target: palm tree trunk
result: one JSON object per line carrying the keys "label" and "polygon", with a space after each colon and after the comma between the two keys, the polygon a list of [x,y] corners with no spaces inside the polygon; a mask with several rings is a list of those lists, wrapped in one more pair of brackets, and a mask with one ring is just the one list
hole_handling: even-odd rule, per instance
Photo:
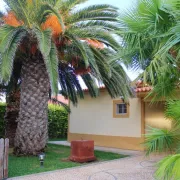
{"label": "palm tree trunk", "polygon": [[8,94],[6,100],[7,98],[7,103],[5,117],[4,115],[5,125],[5,137],[9,139],[9,143],[10,147],[14,147],[14,139],[16,131],[17,125],[17,120],[19,111],[20,95],[20,91],[18,90],[14,90],[14,91]]}
{"label": "palm tree trunk", "polygon": [[19,116],[18,119],[18,123],[15,140],[15,144],[14,153],[17,155],[36,155],[44,150],[48,139],[48,118],[47,111],[48,105],[49,89],[50,87],[48,75],[43,60],[40,58],[32,58],[23,62],[21,75],[22,79],[21,85],[20,106]]}

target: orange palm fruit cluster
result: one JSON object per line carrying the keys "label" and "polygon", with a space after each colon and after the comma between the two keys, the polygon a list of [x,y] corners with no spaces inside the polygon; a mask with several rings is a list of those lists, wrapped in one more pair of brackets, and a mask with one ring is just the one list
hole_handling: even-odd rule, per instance
{"label": "orange palm fruit cluster", "polygon": [[98,41],[99,40],[93,40],[90,39],[86,40],[89,44],[96,48],[100,49],[104,49],[104,44]]}
{"label": "orange palm fruit cluster", "polygon": [[23,23],[18,20],[13,12],[10,11],[8,14],[3,17],[4,23],[11,26],[16,27],[21,26]]}
{"label": "orange palm fruit cluster", "polygon": [[45,23],[42,24],[42,29],[44,30],[50,28],[52,31],[53,36],[57,36],[62,33],[62,28],[57,17],[58,16],[53,15],[50,15],[45,22]]}

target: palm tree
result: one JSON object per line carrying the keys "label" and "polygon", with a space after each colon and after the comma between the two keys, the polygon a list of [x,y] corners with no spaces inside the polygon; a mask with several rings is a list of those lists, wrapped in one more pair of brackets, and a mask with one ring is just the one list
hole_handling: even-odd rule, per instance
{"label": "palm tree", "polygon": [[48,138],[47,131],[47,107],[49,92],[50,88],[52,93],[56,95],[58,92],[58,81],[60,85],[62,93],[70,99],[75,106],[78,102],[78,97],[83,98],[83,91],[77,77],[81,76],[89,90],[92,97],[98,96],[98,88],[95,82],[97,80],[105,85],[111,97],[116,97],[122,95],[127,99],[132,90],[129,87],[129,80],[118,61],[111,60],[111,56],[116,54],[119,44],[115,39],[115,30],[118,29],[117,17],[118,15],[117,8],[109,5],[96,5],[78,9],[76,6],[86,1],[84,0],[15,0],[4,0],[8,6],[8,10],[7,14],[2,16],[1,20],[3,25],[0,28],[0,76],[2,81],[6,83],[10,80],[14,62],[20,58],[22,65],[21,78],[20,108],[15,140],[15,148],[14,150],[16,154],[35,155],[44,150]]}
{"label": "palm tree", "polygon": [[[125,13],[120,16],[120,20],[121,27],[118,33],[122,38],[122,47],[119,52],[118,58],[121,57],[124,61],[127,66],[136,69],[141,69],[145,70],[142,76],[144,81],[147,81],[154,85],[158,83],[161,84],[161,92],[165,94],[162,95],[170,95],[175,86],[170,86],[167,91],[163,91],[164,87],[171,83],[172,85],[178,81],[179,77],[179,62],[178,64],[179,56],[179,35],[178,37],[179,29],[179,0],[166,1],[158,0],[157,1],[151,0],[139,0],[137,4],[131,9]],[[172,87],[171,91],[168,91],[170,87]],[[170,77],[168,81],[166,77]]]}
{"label": "palm tree", "polygon": [[147,155],[148,155],[155,152],[166,152],[171,154],[166,157],[164,158],[157,164],[158,169],[155,173],[155,176],[160,180],[167,180],[171,179],[174,180],[178,180],[180,177],[179,167],[180,161],[180,115],[179,111],[180,107],[180,101],[178,100],[172,100],[167,102],[166,108],[165,117],[172,121],[173,125],[171,129],[165,129],[151,128],[147,134],[145,136],[145,144],[144,144],[147,150],[146,156]]}
{"label": "palm tree", "polygon": [[153,96],[153,101],[163,97],[167,99],[167,104],[166,117],[172,119],[173,126],[171,130],[163,129],[151,128],[148,134],[146,134],[146,140],[145,145],[147,149],[147,156],[153,152],[163,152],[165,151],[173,153],[158,163],[158,167],[156,174],[157,179],[170,180],[168,179],[178,180],[180,177],[179,171],[180,157],[179,153],[180,137],[179,130],[180,132],[179,119],[179,101],[174,101],[177,95],[176,88],[179,87],[179,81],[180,75],[179,71],[180,49],[180,23],[179,18],[180,13],[179,9],[180,5],[180,0],[165,1],[159,0],[139,0],[135,7],[131,9],[121,16],[120,22],[121,26],[119,33],[123,41],[118,57],[122,58],[127,66],[137,69],[143,69],[144,71],[141,76],[145,82],[151,83],[154,87],[152,92],[148,96]]}

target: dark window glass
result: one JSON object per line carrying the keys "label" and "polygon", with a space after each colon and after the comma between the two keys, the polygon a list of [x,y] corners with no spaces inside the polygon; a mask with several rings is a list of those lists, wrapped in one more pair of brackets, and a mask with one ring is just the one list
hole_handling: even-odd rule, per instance
{"label": "dark window glass", "polygon": [[126,114],[127,112],[127,105],[125,104],[117,104],[116,109],[116,113],[119,114]]}

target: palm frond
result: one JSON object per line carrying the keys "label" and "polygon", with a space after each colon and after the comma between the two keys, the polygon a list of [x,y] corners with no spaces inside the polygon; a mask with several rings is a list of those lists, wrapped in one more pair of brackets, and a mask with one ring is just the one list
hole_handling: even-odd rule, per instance
{"label": "palm frond", "polygon": [[7,26],[4,27],[0,29],[0,33],[2,36],[2,34],[4,35],[0,42],[0,62],[0,76],[2,81],[8,82],[10,78],[12,72],[14,59],[16,54],[17,48],[19,47],[20,43],[27,33],[25,29],[23,28],[14,28]]}
{"label": "palm frond", "polygon": [[77,39],[74,35],[67,33],[66,32],[66,36],[72,40],[78,48],[80,51],[83,58],[83,60],[85,64],[85,65],[87,68],[89,64],[88,60],[88,56],[86,52],[86,50],[84,46],[84,42],[83,42],[79,39]]}
{"label": "palm frond", "polygon": [[115,6],[105,5],[94,5],[86,8],[81,9],[72,13],[73,14],[69,16],[66,21],[68,22],[66,23],[75,23],[83,21],[96,20],[100,20],[109,21],[113,22],[114,20],[116,23],[118,15],[117,8],[113,7]]}
{"label": "palm frond", "polygon": [[[145,71],[145,73],[147,73],[147,77],[144,77],[145,80],[153,83],[154,87],[152,91],[148,94],[146,98],[151,97],[153,102],[156,101],[160,100],[163,98],[167,100],[172,99],[176,99],[177,95],[177,91],[175,87],[177,87],[177,84],[179,76],[178,72],[176,68],[175,67],[173,72],[171,68],[171,71],[168,72],[167,68],[169,68],[169,65],[168,67],[164,69],[161,66],[161,69],[159,71],[152,71],[150,75],[149,74],[150,73]],[[158,72],[158,75],[157,73]],[[149,75],[149,78],[148,76]],[[168,77],[170,78],[167,78]]]}
{"label": "palm frond", "polygon": [[87,28],[91,27],[97,29],[95,28],[100,29],[104,29],[109,31],[118,30],[119,28],[119,23],[113,22],[108,22],[100,20],[92,20],[88,21],[82,21],[78,23],[73,24],[72,27],[77,29],[78,28]]}
{"label": "palm frond", "polygon": [[88,89],[89,93],[91,96],[92,97],[97,97],[99,94],[99,90],[96,83],[96,79],[89,74],[88,74],[81,75],[82,78],[84,82]]}
{"label": "palm frond", "polygon": [[166,105],[166,109],[165,114],[166,118],[172,119],[174,121],[174,125],[180,125],[180,110],[179,112],[180,106],[180,101],[178,100],[171,100],[169,101],[168,101]]}
{"label": "palm frond", "polygon": [[145,145],[146,149],[146,155],[149,155],[154,152],[168,152],[173,150],[174,148],[174,144],[176,140],[176,138],[174,132],[170,130],[164,129],[160,129],[156,128],[148,127],[148,133],[146,133],[145,138],[145,143],[142,143]]}
{"label": "palm frond", "polygon": [[111,49],[117,50],[120,46],[120,45],[115,39],[113,35],[113,31],[108,31],[101,29],[99,29],[97,28],[92,31],[92,29],[90,27],[86,28],[75,28],[72,26],[73,27],[68,30],[67,29],[67,33],[72,34],[77,38],[82,39],[87,39],[96,40],[102,43],[108,47],[113,48]]}
{"label": "palm frond", "polygon": [[51,45],[51,48],[50,53],[48,57],[49,58],[44,58],[45,63],[47,71],[48,72],[51,85],[52,92],[55,93],[56,96],[58,93],[58,78],[59,80],[58,71],[58,63],[57,50],[53,42]]}
{"label": "palm frond", "polygon": [[160,161],[157,165],[158,168],[155,173],[157,179],[162,180],[162,179],[165,180],[179,180],[180,176],[180,170],[179,172],[180,162],[180,154],[175,154],[177,155],[171,155],[166,157]]}
{"label": "palm frond", "polygon": [[11,11],[12,10],[15,13],[17,18],[22,20],[29,28],[31,27],[31,23],[30,8],[29,10],[27,0],[4,0],[4,2],[8,5],[8,9],[9,7]]}
{"label": "palm frond", "polygon": [[87,1],[88,0],[56,0],[55,5],[56,8],[61,9],[62,13],[65,14],[70,12],[68,11],[70,11],[78,5],[83,3]]}
{"label": "palm frond", "polygon": [[156,54],[156,56],[160,56],[162,58],[166,58],[168,52],[169,54],[170,50],[172,50],[177,54],[176,59],[177,61],[180,57],[179,55],[178,57],[178,55],[180,51],[179,48],[180,50],[180,44],[179,46],[180,40],[180,30],[179,32],[180,26],[180,21],[178,21],[165,35],[167,38],[164,39],[164,41],[162,41],[159,51]]}
{"label": "palm frond", "polygon": [[49,55],[51,48],[51,30],[48,29],[48,30],[43,31],[37,28],[34,28],[33,31],[36,37],[38,42],[39,48],[44,58],[47,58]]}
{"label": "palm frond", "polygon": [[60,63],[58,71],[59,71],[59,81],[61,89],[61,94],[67,98],[69,98],[75,106],[78,102],[78,97],[80,98],[84,98],[84,94],[79,81],[75,73],[73,68],[68,66],[65,64]]}
{"label": "palm frond", "polygon": [[104,52],[103,50],[99,50],[93,47],[91,47],[91,49],[94,55],[96,62],[98,68],[101,76],[103,79],[103,75],[106,74],[107,77],[111,77],[111,70],[109,65],[107,61],[108,57],[107,59],[108,56],[106,56],[102,53]]}

